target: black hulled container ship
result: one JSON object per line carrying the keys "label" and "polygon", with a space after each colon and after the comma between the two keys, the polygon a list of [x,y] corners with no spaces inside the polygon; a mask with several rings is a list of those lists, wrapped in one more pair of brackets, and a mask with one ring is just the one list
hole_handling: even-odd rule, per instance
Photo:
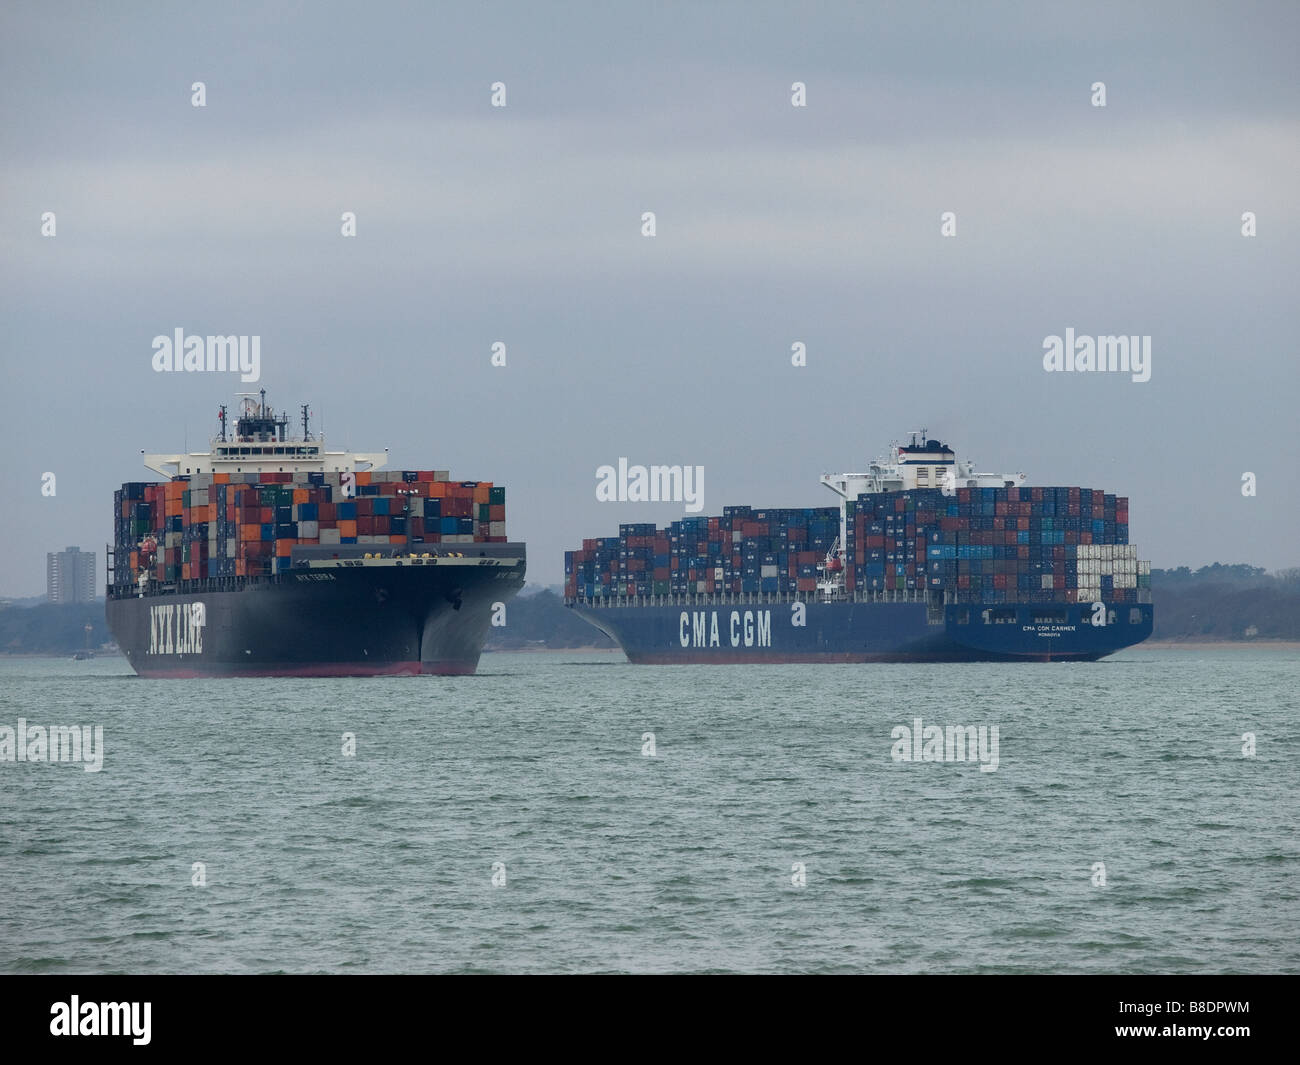
{"label": "black hulled container ship", "polygon": [[985,474],[923,431],[860,474],[826,474],[820,481],[841,498],[838,507],[791,509],[724,508],[720,517],[686,517],[661,530],[652,524],[622,524],[618,536],[585,540],[581,549],[565,553],[565,602],[574,611],[616,641],[632,663],[1011,661],[1092,661],[1148,638],[1152,630],[1149,566],[1128,542],[1128,498],[1079,487],[1024,487],[1024,474]]}
{"label": "black hulled container ship", "polygon": [[145,455],[145,464],[169,480],[126,483],[115,495],[115,543],[108,551],[107,622],[119,646],[139,676],[158,677],[473,674],[496,607],[511,598],[525,582],[526,546],[508,542],[505,532],[504,488],[487,481],[451,481],[447,471],[386,471],[387,453],[330,452],[310,431],[307,407],[302,407],[302,438],[287,438],[288,415],[274,415],[263,393],[241,396],[242,410],[229,433],[225,406],[219,411],[219,432],[206,453]]}

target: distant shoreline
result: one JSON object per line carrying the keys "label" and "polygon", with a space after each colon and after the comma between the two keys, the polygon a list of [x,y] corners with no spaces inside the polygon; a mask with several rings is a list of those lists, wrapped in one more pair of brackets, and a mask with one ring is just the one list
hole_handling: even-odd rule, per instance
{"label": "distant shoreline", "polygon": [[1181,649],[1194,650],[1217,649],[1238,649],[1259,648],[1273,650],[1300,650],[1300,641],[1276,640],[1169,640],[1157,641],[1149,639],[1128,649]]}

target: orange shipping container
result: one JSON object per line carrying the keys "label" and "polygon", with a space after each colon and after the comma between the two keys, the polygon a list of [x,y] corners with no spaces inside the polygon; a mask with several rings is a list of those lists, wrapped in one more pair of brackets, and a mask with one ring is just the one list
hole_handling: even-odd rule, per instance
{"label": "orange shipping container", "polygon": [[429,498],[445,498],[447,494],[449,482],[431,482],[429,485]]}
{"label": "orange shipping container", "polygon": [[294,504],[309,503],[309,494],[308,489],[296,488],[293,490],[292,501]]}
{"label": "orange shipping container", "polygon": [[246,568],[244,560],[237,558],[235,561],[235,574],[238,576],[246,576]]}
{"label": "orange shipping container", "polygon": [[368,485],[372,483],[370,471],[357,471],[355,474],[355,483],[358,485]]}
{"label": "orange shipping container", "polygon": [[491,483],[480,482],[478,486],[473,489],[473,501],[478,504],[490,503],[490,497]]}
{"label": "orange shipping container", "polygon": [[245,524],[239,526],[239,537],[241,541],[256,541],[260,539],[261,529],[261,525]]}
{"label": "orange shipping container", "polygon": [[344,519],[338,521],[338,530],[341,537],[357,537],[357,523],[355,519]]}
{"label": "orange shipping container", "polygon": [[230,473],[216,473],[213,475],[214,483],[219,484],[229,484]]}
{"label": "orange shipping container", "polygon": [[277,557],[289,557],[291,553],[291,548],[299,542],[292,538],[282,538],[275,541]]}

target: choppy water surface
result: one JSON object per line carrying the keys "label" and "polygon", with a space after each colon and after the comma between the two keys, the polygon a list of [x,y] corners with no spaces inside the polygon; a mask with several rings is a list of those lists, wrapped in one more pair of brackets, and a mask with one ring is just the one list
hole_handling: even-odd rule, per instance
{"label": "choppy water surface", "polygon": [[[0,972],[632,971],[897,972],[1300,972],[1300,847],[1297,842],[1299,656],[1289,651],[1130,650],[1097,664],[634,667],[609,654],[484,655],[478,677],[374,680],[139,681],[122,660],[0,659],[0,724],[103,725],[104,769],[0,761]],[[982,773],[976,763],[894,762],[892,729],[923,724],[999,726],[998,770]],[[204,862],[207,886],[193,887],[193,862]],[[1245,732],[1255,734],[1256,756],[1242,757]],[[342,754],[344,732],[356,735],[356,756]]]}

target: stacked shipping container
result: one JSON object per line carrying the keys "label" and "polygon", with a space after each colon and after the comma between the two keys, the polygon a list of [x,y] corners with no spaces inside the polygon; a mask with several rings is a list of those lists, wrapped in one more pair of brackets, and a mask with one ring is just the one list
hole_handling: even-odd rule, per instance
{"label": "stacked shipping container", "polygon": [[751,593],[790,593],[815,591],[818,566],[839,536],[839,508],[763,509],[725,507],[721,517],[687,517],[660,531],[652,524],[622,524],[618,537],[584,540],[582,550],[565,553],[565,587],[568,598],[674,594]]}
{"label": "stacked shipping container", "polygon": [[[1138,589],[1149,587],[1149,563],[1139,563],[1128,541],[1128,499],[1086,488],[959,488],[952,496],[935,489],[863,494],[846,505],[846,541],[842,546],[845,589],[848,594],[930,590],[958,602],[1138,602]],[[815,593],[819,568],[841,532],[839,507],[753,511],[747,507],[727,507],[721,517],[685,518],[660,531],[653,525],[622,525],[618,537],[584,540],[582,549],[565,554],[565,595],[570,599],[680,594]]]}
{"label": "stacked shipping container", "polygon": [[[353,473],[212,473],[178,477],[159,483],[130,482],[115,494],[115,585],[132,585],[143,568],[155,581],[168,583],[209,578],[265,576],[288,570],[293,545],[375,544],[386,554],[395,545],[505,543],[505,489],[485,481],[450,482],[446,471],[369,471]],[[354,494],[345,497],[340,480],[345,476],[355,478]]]}
{"label": "stacked shipping container", "polygon": [[847,589],[873,591],[922,588],[948,593],[948,600],[971,602],[1082,602],[1100,599],[1113,602],[1138,602],[1137,588],[1149,588],[1149,564],[1137,562],[1135,549],[1128,544],[1128,500],[1095,490],[1072,487],[959,488],[952,496],[935,489],[861,495],[850,507],[845,558]]}

